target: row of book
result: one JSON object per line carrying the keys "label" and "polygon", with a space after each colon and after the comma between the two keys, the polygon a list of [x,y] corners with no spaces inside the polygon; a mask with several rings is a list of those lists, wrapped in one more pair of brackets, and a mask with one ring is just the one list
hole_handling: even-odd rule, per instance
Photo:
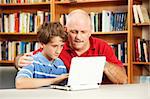
{"label": "row of book", "polygon": [[16,55],[25,53],[33,51],[39,48],[40,44],[36,42],[27,42],[13,41],[14,42],[6,41],[2,41],[4,42],[0,41],[0,60],[15,60],[13,59],[17,56]]}
{"label": "row of book", "polygon": [[135,41],[135,60],[138,62],[150,62],[150,40],[140,39],[141,38],[136,38]]}
{"label": "row of book", "polygon": [[43,2],[49,2],[51,0],[0,0],[0,3],[4,4],[15,3],[37,3],[40,2],[38,3]]}
{"label": "row of book", "polygon": [[50,22],[50,18],[51,16],[49,12],[39,11],[35,12],[37,13],[20,12],[19,14],[19,12],[8,14],[6,13],[2,13],[0,17],[0,32],[16,32],[23,33],[36,32],[38,27],[42,24],[43,24],[44,21],[49,22]]}
{"label": "row of book", "polygon": [[150,23],[150,20],[148,12],[145,6],[141,5],[133,5],[133,9],[134,21],[136,24],[141,23]]}
{"label": "row of book", "polygon": [[[36,50],[40,47],[40,44],[37,42],[27,42],[13,41],[14,42],[6,41],[0,41],[0,60],[15,60],[13,59],[17,56],[16,55],[25,53],[30,52]],[[112,44],[110,45],[114,50],[115,53],[119,60],[120,60],[124,63],[127,63],[127,42],[123,42],[119,44]]]}
{"label": "row of book", "polygon": [[148,83],[149,85],[150,81],[150,76],[140,76],[140,83]]}
{"label": "row of book", "polygon": [[117,57],[121,62],[122,60],[122,63],[127,63],[127,42],[121,42],[123,43],[115,44],[109,44],[113,49]]}
{"label": "row of book", "polygon": [[[91,1],[101,1],[99,0],[60,0],[58,1],[63,1],[61,2],[65,1],[69,2],[67,1],[74,2],[78,2]],[[106,1],[107,1],[108,0],[106,0]]]}
{"label": "row of book", "polygon": [[[111,11],[103,10],[103,11],[99,13],[97,12],[91,12],[89,13],[92,23],[92,30],[93,28],[92,32],[97,32],[101,31],[104,32],[119,31],[127,30],[127,12],[118,12],[114,13]],[[61,24],[65,25],[67,20],[67,14],[61,14],[60,19]]]}

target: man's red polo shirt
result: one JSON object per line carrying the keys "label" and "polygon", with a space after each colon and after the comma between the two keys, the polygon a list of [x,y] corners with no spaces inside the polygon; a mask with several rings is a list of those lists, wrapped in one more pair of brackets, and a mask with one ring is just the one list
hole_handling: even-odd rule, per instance
{"label": "man's red polo shirt", "polygon": [[66,66],[66,67],[69,71],[70,68],[71,60],[73,57],[82,57],[97,56],[106,56],[106,61],[109,62],[116,64],[120,66],[123,66],[121,61],[118,60],[114,53],[112,48],[105,42],[102,40],[98,38],[91,37],[90,40],[90,47],[86,52],[79,56],[77,54],[74,50],[70,48],[68,42],[65,44],[63,49],[59,57],[61,58]]}

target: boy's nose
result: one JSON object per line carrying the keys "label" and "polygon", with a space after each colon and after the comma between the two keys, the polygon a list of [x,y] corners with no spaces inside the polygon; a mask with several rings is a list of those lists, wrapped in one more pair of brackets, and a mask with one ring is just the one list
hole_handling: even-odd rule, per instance
{"label": "boy's nose", "polygon": [[56,54],[60,54],[61,50],[61,48],[57,48],[56,53]]}

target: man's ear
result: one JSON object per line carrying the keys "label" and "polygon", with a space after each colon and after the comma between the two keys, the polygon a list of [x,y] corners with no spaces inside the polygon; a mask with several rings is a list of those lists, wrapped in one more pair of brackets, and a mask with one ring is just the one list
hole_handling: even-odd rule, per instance
{"label": "man's ear", "polygon": [[66,34],[67,35],[68,35],[67,28],[68,27],[64,26],[64,31]]}
{"label": "man's ear", "polygon": [[89,31],[89,37],[91,37],[92,31]]}
{"label": "man's ear", "polygon": [[45,44],[41,43],[40,44],[40,48],[42,48],[42,50]]}
{"label": "man's ear", "polygon": [[67,32],[67,28],[68,27],[64,26],[64,32]]}

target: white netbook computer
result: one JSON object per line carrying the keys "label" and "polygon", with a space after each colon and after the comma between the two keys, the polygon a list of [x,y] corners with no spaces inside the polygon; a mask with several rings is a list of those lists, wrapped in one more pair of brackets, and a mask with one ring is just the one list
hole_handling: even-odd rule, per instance
{"label": "white netbook computer", "polygon": [[68,81],[66,85],[62,86],[58,85],[51,85],[50,87],[52,88],[68,90],[79,90],[86,89],[99,88],[99,86],[102,81],[104,66],[106,61],[106,57],[104,56],[100,56],[98,57],[76,57],[72,58],[71,63],[71,67],[69,73]]}

